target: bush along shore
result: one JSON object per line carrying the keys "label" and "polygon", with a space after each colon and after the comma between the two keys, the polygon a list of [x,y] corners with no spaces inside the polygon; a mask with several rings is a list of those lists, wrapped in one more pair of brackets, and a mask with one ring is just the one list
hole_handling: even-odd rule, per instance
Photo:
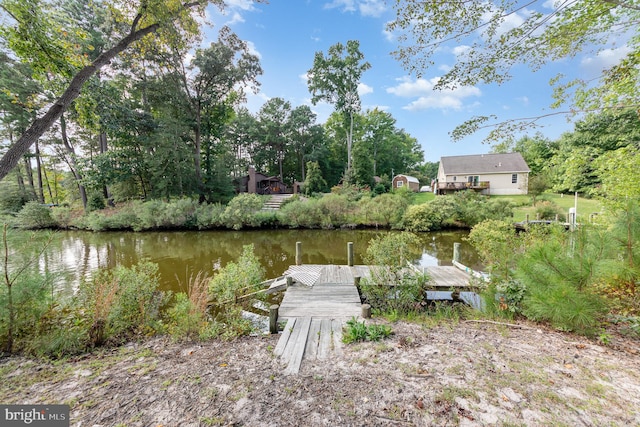
{"label": "bush along shore", "polygon": [[378,194],[343,188],[336,192],[312,197],[294,196],[285,201],[278,210],[262,210],[269,197],[252,194],[239,194],[226,204],[200,204],[196,200],[187,198],[170,201],[153,200],[123,202],[116,207],[96,209],[87,213],[67,207],[56,206],[52,207],[33,202],[26,203],[19,211],[5,213],[2,219],[12,227],[26,229],[38,229],[51,228],[95,231],[122,230],[145,231],[167,229],[188,229],[193,230],[271,228],[312,228],[321,229],[371,227],[417,231],[431,231],[455,227],[469,228],[486,219],[505,219],[513,217],[513,204],[507,199],[491,198],[471,192],[463,192],[453,195],[438,197],[426,203],[413,203],[417,195],[408,191]]}

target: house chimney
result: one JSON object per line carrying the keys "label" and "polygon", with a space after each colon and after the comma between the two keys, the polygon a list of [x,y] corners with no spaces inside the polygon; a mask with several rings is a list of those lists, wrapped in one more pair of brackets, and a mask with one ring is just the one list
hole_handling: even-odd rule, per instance
{"label": "house chimney", "polygon": [[249,166],[248,174],[247,191],[247,192],[251,194],[255,194],[257,190],[256,176],[256,172],[254,167],[253,166]]}

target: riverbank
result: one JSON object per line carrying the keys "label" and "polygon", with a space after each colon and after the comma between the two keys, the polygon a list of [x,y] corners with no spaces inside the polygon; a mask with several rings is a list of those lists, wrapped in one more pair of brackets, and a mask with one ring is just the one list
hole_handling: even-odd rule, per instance
{"label": "riverbank", "polygon": [[304,361],[299,376],[284,376],[284,365],[273,354],[278,336],[242,337],[235,340],[179,344],[158,338],[56,363],[13,357],[0,360],[0,403],[65,403],[71,405],[71,425],[132,426],[276,425],[281,426],[360,425],[525,425],[640,425],[640,342],[612,333],[608,347],[582,337],[550,330],[536,324],[522,323],[514,326],[469,322],[423,325],[401,322],[390,324],[395,334],[384,342],[347,345],[340,358],[327,361]]}

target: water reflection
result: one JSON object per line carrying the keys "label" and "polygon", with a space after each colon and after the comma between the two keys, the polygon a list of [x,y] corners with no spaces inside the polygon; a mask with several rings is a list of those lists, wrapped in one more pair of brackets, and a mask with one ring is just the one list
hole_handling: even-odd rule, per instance
{"label": "water reflection", "polygon": [[[58,282],[59,289],[64,292],[73,292],[84,278],[90,277],[91,273],[100,267],[129,266],[148,260],[158,264],[162,289],[180,291],[180,283],[186,284],[188,276],[201,270],[211,273],[239,257],[245,245],[254,244],[256,254],[260,259],[269,278],[281,275],[290,265],[295,264],[295,245],[297,241],[302,242],[302,261],[306,264],[345,264],[347,259],[347,242],[354,242],[355,264],[363,264],[362,256],[365,252],[369,241],[375,236],[390,232],[370,230],[261,230],[257,231],[221,231],[147,232],[143,233],[123,232],[110,232],[96,233],[71,231],[56,233],[53,241],[41,257],[38,267],[41,273],[67,273]],[[461,262],[475,269],[481,269],[477,254],[463,239],[467,234],[464,230],[418,234],[423,246],[423,254],[413,262],[418,266],[451,265],[454,241],[462,243]]]}

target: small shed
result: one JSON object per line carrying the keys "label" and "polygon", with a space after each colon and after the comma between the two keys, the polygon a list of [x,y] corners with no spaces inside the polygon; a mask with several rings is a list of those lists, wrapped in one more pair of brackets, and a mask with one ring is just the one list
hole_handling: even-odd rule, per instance
{"label": "small shed", "polygon": [[395,176],[392,181],[392,185],[393,189],[397,189],[405,187],[412,191],[418,192],[420,188],[419,180],[417,178],[410,176],[401,174]]}

